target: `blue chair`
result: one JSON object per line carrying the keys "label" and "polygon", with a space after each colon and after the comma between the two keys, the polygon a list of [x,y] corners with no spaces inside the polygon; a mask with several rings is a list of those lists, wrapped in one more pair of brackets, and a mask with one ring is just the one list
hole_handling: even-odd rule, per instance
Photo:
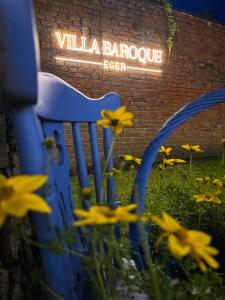
{"label": "blue chair", "polygon": [[[19,152],[22,173],[29,174],[45,174],[48,161],[47,151],[43,147],[44,137],[53,136],[56,142],[60,160],[56,161],[52,158],[48,173],[49,177],[46,193],[46,199],[54,212],[49,216],[36,213],[31,214],[32,225],[38,242],[42,244],[48,243],[55,235],[54,228],[66,228],[72,224],[74,217],[72,213],[74,206],[70,182],[68,153],[64,138],[64,129],[63,122],[70,122],[72,126],[72,131],[77,164],[80,187],[85,187],[89,185],[85,154],[81,136],[80,123],[88,123],[93,166],[96,198],[100,202],[102,176],[101,171],[101,164],[96,129],[96,121],[101,118],[100,113],[102,109],[116,110],[121,104],[119,96],[113,92],[99,99],[90,99],[59,78],[51,74],[39,72],[39,55],[31,0],[22,0],[18,1],[2,0],[0,4],[0,29],[1,47],[0,64],[4,71],[4,77],[0,84],[2,95],[3,104],[11,110]],[[203,96],[187,105],[168,120],[153,140],[145,152],[142,163],[136,177],[131,202],[138,202],[139,210],[143,213],[144,207],[145,189],[151,169],[159,148],[176,128],[194,115],[214,105],[225,101],[225,88]],[[84,299],[85,275],[82,268],[82,260],[66,253],[58,257],[46,248],[41,248],[40,253],[46,285],[63,299],[68,300]],[[107,188],[107,201],[115,208],[118,204],[114,178],[109,178]],[[105,156],[107,156],[112,140],[111,132],[108,128],[103,131]],[[135,224],[130,225],[130,241],[138,248],[140,238]],[[75,245],[67,247],[77,252],[83,253],[82,239],[78,235]],[[109,171],[113,166],[112,156],[108,164]],[[56,299],[50,292],[47,299]],[[89,203],[84,202],[84,208],[88,209]]]}

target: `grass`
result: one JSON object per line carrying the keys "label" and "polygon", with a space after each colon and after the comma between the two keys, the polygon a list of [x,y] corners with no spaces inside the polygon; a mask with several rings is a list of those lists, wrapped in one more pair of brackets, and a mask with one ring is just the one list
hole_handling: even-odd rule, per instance
{"label": "grass", "polygon": [[[169,167],[165,170],[164,177],[158,169],[157,163],[153,169],[146,189],[145,208],[145,213],[159,214],[164,211],[175,217],[185,226],[190,229],[195,229],[202,230],[210,234],[214,237],[214,243],[220,250],[225,251],[225,244],[224,237],[225,227],[225,188],[222,189],[222,194],[218,197],[222,200],[222,204],[206,203],[197,203],[193,197],[194,195],[209,192],[215,191],[215,187],[209,185],[197,183],[195,178],[211,175],[215,178],[222,178],[225,174],[225,167],[221,165],[221,161],[217,158],[205,158],[196,160],[194,159],[192,168],[193,172],[190,176],[189,171],[189,164],[187,164]],[[118,196],[121,206],[129,203],[131,193],[134,181],[136,171],[122,171],[116,178],[116,184]],[[75,196],[79,189],[77,179],[73,187]],[[126,236],[127,226],[122,226],[122,231]],[[90,184],[93,188],[93,176],[90,176]],[[79,208],[82,203],[78,203]],[[223,264],[225,267],[225,260]],[[223,259],[221,254],[221,259]]]}
{"label": "grass", "polygon": [[[158,169],[158,164],[154,166],[146,189],[145,208],[146,213],[160,214],[163,210],[174,216],[176,216],[186,225],[199,226],[200,221],[195,219],[193,224],[193,216],[196,215],[199,219],[199,209],[201,212],[201,218],[210,211],[221,216],[221,210],[225,212],[225,201],[221,205],[210,203],[196,203],[193,197],[194,195],[215,190],[212,186],[196,183],[196,178],[210,175],[216,178],[222,178],[225,174],[225,167],[221,165],[221,161],[217,158],[205,158],[203,159],[193,160],[192,175],[189,174],[189,163],[169,167],[164,171],[164,175]],[[118,196],[121,205],[128,204],[134,182],[136,171],[123,171],[115,177]],[[73,185],[74,193],[77,196],[78,182],[76,179]],[[90,184],[93,189],[94,184],[93,181],[93,176],[90,176]],[[225,193],[223,192],[220,199],[225,199]],[[78,203],[79,208],[82,203]],[[202,207],[204,208],[202,212]]]}
{"label": "grass", "polygon": [[[165,211],[177,219],[185,228],[204,231],[212,236],[212,241],[211,245],[215,247],[219,250],[219,254],[216,258],[221,266],[218,272],[209,272],[203,275],[198,272],[194,272],[195,266],[192,259],[186,258],[179,262],[177,266],[183,266],[182,269],[188,269],[188,277],[182,273],[182,276],[176,274],[178,282],[176,285],[176,300],[196,299],[201,300],[209,300],[213,297],[216,299],[225,299],[224,277],[225,269],[225,241],[224,237],[225,227],[225,187],[220,188],[221,193],[218,197],[222,200],[222,204],[208,203],[195,203],[194,195],[210,192],[214,192],[218,189],[211,184],[203,184],[196,181],[197,177],[211,176],[214,178],[224,179],[225,171],[225,167],[221,165],[220,159],[216,158],[193,159],[192,174],[189,173],[189,164],[168,167],[163,174],[158,168],[158,163],[154,166],[146,189],[145,208],[145,213],[151,213],[159,215],[163,211]],[[136,171],[123,171],[115,177],[118,196],[121,205],[128,204],[133,186]],[[166,248],[166,243],[162,243],[159,249],[150,248],[156,263],[160,263],[167,269],[167,262],[175,262],[175,270],[177,261],[172,258],[169,252]],[[154,223],[150,223],[146,227],[150,242],[150,245],[153,245],[161,232],[159,228]],[[130,245],[127,236],[128,228],[127,224],[122,224],[121,227],[122,236],[121,241],[126,245]],[[73,186],[75,196],[80,187],[76,178]],[[90,184],[92,188],[94,187],[93,176],[90,176]],[[160,261],[163,252],[163,261]],[[82,206],[80,201],[77,206]]]}

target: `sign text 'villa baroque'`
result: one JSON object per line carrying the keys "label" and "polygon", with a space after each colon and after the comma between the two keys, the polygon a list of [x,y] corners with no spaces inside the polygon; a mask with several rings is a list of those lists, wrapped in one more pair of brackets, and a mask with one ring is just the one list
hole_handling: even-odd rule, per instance
{"label": "sign text 'villa baroque'", "polygon": [[[161,70],[158,68],[152,68],[152,64],[159,66],[162,62],[162,50],[143,47],[138,47],[134,45],[128,45],[125,43],[121,43],[111,42],[107,40],[98,41],[95,37],[92,41],[88,41],[87,37],[83,36],[78,38],[76,34],[71,34],[59,32],[55,32],[59,48],[62,49],[83,53],[87,53],[95,55],[100,55],[104,57],[104,61],[88,60],[56,56],[56,60],[61,60],[88,64],[99,65],[106,69],[114,70],[118,71],[135,70],[143,71],[148,72],[154,72],[161,73]],[[138,63],[138,66],[129,65],[128,60]],[[151,67],[147,68],[150,63]]]}

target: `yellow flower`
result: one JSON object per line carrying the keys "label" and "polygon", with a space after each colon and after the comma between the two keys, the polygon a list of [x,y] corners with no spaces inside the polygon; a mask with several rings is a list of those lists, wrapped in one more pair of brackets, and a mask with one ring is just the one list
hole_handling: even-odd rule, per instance
{"label": "yellow flower", "polygon": [[143,160],[139,158],[131,155],[126,154],[128,155],[124,155],[123,158],[125,161],[131,161],[135,162],[139,165],[140,165],[142,161]]}
{"label": "yellow flower", "polygon": [[89,200],[92,196],[92,191],[89,187],[85,187],[81,189],[81,197],[82,195],[85,200]]}
{"label": "yellow flower", "polygon": [[120,170],[116,169],[117,168],[112,168],[111,170],[106,173],[110,176],[115,176],[119,174],[120,174]]}
{"label": "yellow flower", "polygon": [[220,188],[224,186],[224,184],[222,180],[215,178],[217,179],[215,179],[211,182],[216,186]]}
{"label": "yellow flower", "polygon": [[183,149],[193,152],[203,152],[205,151],[201,149],[200,146],[201,145],[193,145],[185,144],[181,146]]}
{"label": "yellow flower", "polygon": [[162,164],[159,164],[158,169],[159,167],[159,171],[163,171],[164,169]]}
{"label": "yellow flower", "polygon": [[204,181],[204,179],[202,178],[196,178],[196,180],[195,178],[196,182],[203,183]]}
{"label": "yellow flower", "polygon": [[164,159],[164,165],[167,166],[171,165],[172,166],[176,164],[182,163],[186,163],[186,161],[182,159],[179,159],[174,158],[170,159]]}
{"label": "yellow flower", "polygon": [[133,116],[134,115],[130,112],[126,112],[126,107],[124,106],[122,106],[115,111],[107,110],[102,110],[101,113],[101,117],[102,115],[103,119],[97,121],[97,123],[105,128],[112,128],[113,133],[116,134],[120,134],[125,126],[132,126],[133,124],[133,120],[132,122]]}
{"label": "yellow flower", "polygon": [[194,197],[197,203],[198,202],[213,202],[219,204],[223,203],[222,202],[217,196],[218,196],[218,193],[204,193],[206,194],[195,195]]}
{"label": "yellow flower", "polygon": [[205,272],[207,268],[206,264],[212,268],[216,269],[220,266],[217,261],[212,257],[218,254],[218,250],[216,248],[209,246],[211,240],[211,236],[203,232],[195,230],[187,230],[182,226],[173,218],[164,212],[161,219],[156,216],[152,216],[152,220],[166,232],[159,237],[160,242],[164,236],[168,236],[168,247],[171,252],[176,258],[181,258],[185,256],[190,255],[194,258],[202,271]]}
{"label": "yellow flower", "polygon": [[212,176],[211,175],[209,176],[205,176],[202,178],[196,178],[195,180],[200,183],[210,183],[212,180]]}
{"label": "yellow flower", "polygon": [[37,195],[31,192],[33,192],[38,189],[45,184],[47,180],[47,176],[30,176],[23,175],[19,176],[15,176],[8,179],[3,176],[0,176],[0,227],[2,226],[8,216],[18,217],[19,218],[23,217],[27,214],[28,210],[32,210],[38,212],[47,213],[51,213],[51,208],[47,204],[44,199]]}
{"label": "yellow flower", "polygon": [[177,164],[182,163],[180,164],[185,163],[186,163],[186,161],[182,159],[173,159],[175,164]]}
{"label": "yellow flower", "polygon": [[182,230],[183,228],[176,220],[169,215],[167,213],[163,212],[162,217],[163,218],[161,218],[157,216],[151,216],[152,220],[166,232],[169,233],[175,233]]}
{"label": "yellow flower", "polygon": [[53,148],[55,144],[55,141],[53,137],[46,137],[43,142],[43,146],[44,145],[47,150],[48,148],[48,150]]}
{"label": "yellow flower", "polygon": [[174,164],[174,159],[164,159],[164,166],[173,166]]}
{"label": "yellow flower", "polygon": [[115,223],[124,221],[125,222],[135,222],[139,221],[144,220],[144,218],[130,212],[131,211],[137,207],[137,205],[135,204],[129,204],[131,205],[121,206],[115,209],[112,209],[106,206],[91,206],[89,210],[77,209],[74,210],[74,214],[79,217],[84,218],[81,220],[73,222],[75,223],[73,224],[77,227],[85,225],[94,225],[111,224],[115,224]]}
{"label": "yellow flower", "polygon": [[211,241],[211,236],[203,232],[195,230],[186,230],[185,236],[174,235],[170,235],[168,239],[168,247],[173,255],[178,258],[181,258],[185,256],[190,255],[195,259],[200,268],[203,272],[207,271],[207,265],[216,270],[219,266],[219,263],[212,256],[218,255],[219,251],[216,248],[209,246]]}
{"label": "yellow flower", "polygon": [[167,148],[163,146],[162,145],[159,151],[159,153],[161,153],[168,156],[168,154],[169,156],[172,150],[172,148]]}
{"label": "yellow flower", "polygon": [[225,145],[225,139],[222,139],[221,142],[224,147]]}

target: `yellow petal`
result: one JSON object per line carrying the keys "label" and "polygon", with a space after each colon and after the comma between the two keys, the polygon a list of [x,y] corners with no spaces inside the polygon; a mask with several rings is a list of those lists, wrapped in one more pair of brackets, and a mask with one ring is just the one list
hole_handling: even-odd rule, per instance
{"label": "yellow petal", "polygon": [[90,215],[89,211],[88,211],[81,209],[74,209],[73,212],[76,216],[83,217],[84,217],[84,218],[89,216]]}
{"label": "yellow petal", "polygon": [[210,235],[200,231],[196,230],[188,230],[188,239],[192,241],[193,242],[200,243],[204,245],[209,245],[211,241],[212,237]]}
{"label": "yellow petal", "polygon": [[75,221],[74,223],[75,227],[78,227],[86,225],[90,225],[94,224],[92,219],[85,219],[83,220]]}
{"label": "yellow petal", "polygon": [[209,254],[214,255],[218,255],[219,254],[219,250],[216,248],[209,246],[207,247],[205,247],[205,251]]}
{"label": "yellow petal", "polygon": [[126,211],[130,211],[137,208],[137,204],[129,204],[125,206],[118,207],[118,209],[121,208],[125,209]]}
{"label": "yellow petal", "polygon": [[19,202],[22,203],[30,210],[43,213],[51,213],[52,210],[51,209],[48,205],[46,201],[38,195],[34,194],[24,194],[26,195],[22,195]]}
{"label": "yellow petal", "polygon": [[188,144],[184,144],[186,145],[182,145],[181,147],[186,150],[191,150],[191,146]]}
{"label": "yellow petal", "polygon": [[129,112],[125,112],[120,116],[120,120],[124,121],[127,120],[132,120],[134,116],[133,113]]}
{"label": "yellow petal", "polygon": [[124,159],[128,161],[132,160],[133,158],[133,156],[131,155],[124,155]]}
{"label": "yellow petal", "polygon": [[45,184],[47,180],[47,176],[41,175],[19,175],[21,176],[16,176],[9,178],[7,182],[8,184],[9,185],[13,187],[14,191],[14,193],[21,194],[25,194],[30,192],[35,191],[41,187]]}
{"label": "yellow petal", "polygon": [[123,126],[129,126],[127,127],[132,126],[133,126],[133,122],[130,120],[123,120],[121,121]]}
{"label": "yellow petal", "polygon": [[164,153],[165,151],[165,147],[162,145],[159,151],[160,153]]}
{"label": "yellow petal", "polygon": [[179,242],[178,238],[174,235],[170,235],[168,239],[168,247],[174,256],[179,257],[183,257],[190,253],[190,246],[188,245],[183,245],[183,244]]}
{"label": "yellow petal", "polygon": [[103,128],[107,128],[110,127],[111,123],[111,121],[107,119],[100,119],[102,120],[98,120],[97,123],[99,125],[105,127]]}
{"label": "yellow petal", "polygon": [[163,212],[163,218],[168,231],[173,232],[180,230],[182,227],[176,220],[167,214],[168,213]]}
{"label": "yellow petal", "polygon": [[2,186],[6,184],[7,183],[7,179],[4,175],[0,175],[0,186]]}
{"label": "yellow petal", "polygon": [[199,259],[196,260],[202,272],[206,272],[208,269],[205,263]]}
{"label": "yellow petal", "polygon": [[2,201],[2,208],[6,214],[7,214],[11,216],[21,218],[23,217],[27,214],[28,210],[28,209],[25,204],[24,204],[19,201]]}
{"label": "yellow petal", "polygon": [[102,117],[106,119],[112,120],[114,117],[114,112],[109,110],[102,110],[101,113]]}
{"label": "yellow petal", "polygon": [[115,134],[120,134],[123,130],[123,126],[119,125],[115,126],[112,128],[112,129]]}
{"label": "yellow petal", "polygon": [[215,269],[219,268],[219,263],[210,255],[205,251],[203,249],[202,251],[198,251],[199,257],[200,255],[211,268]]}
{"label": "yellow petal", "polygon": [[126,109],[126,106],[122,106],[118,108],[115,112],[115,117],[119,119],[120,119],[120,118],[124,113]]}

